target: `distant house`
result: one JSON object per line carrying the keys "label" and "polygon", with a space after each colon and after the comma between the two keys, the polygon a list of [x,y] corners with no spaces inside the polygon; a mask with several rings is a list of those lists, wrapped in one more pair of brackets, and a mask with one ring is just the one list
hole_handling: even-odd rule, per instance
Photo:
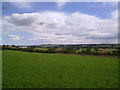
{"label": "distant house", "polygon": [[18,48],[29,48],[25,46],[21,47],[23,46],[21,46]]}

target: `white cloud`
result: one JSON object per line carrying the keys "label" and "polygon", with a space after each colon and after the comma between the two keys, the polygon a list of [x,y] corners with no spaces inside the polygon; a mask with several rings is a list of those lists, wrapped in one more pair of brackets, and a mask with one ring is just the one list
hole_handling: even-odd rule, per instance
{"label": "white cloud", "polygon": [[22,36],[12,35],[8,35],[8,38],[9,36],[11,40],[19,40],[23,38]]}
{"label": "white cloud", "polygon": [[68,1],[71,1],[69,0],[60,0],[62,1],[57,0],[56,3],[58,9],[62,8]]}
{"label": "white cloud", "polygon": [[67,2],[56,2],[57,4],[57,8],[59,9],[63,7],[66,3]]}
{"label": "white cloud", "polygon": [[9,3],[18,8],[29,9],[33,8],[32,4],[29,2],[9,2]]}
{"label": "white cloud", "polygon": [[[4,19],[3,21],[5,22],[3,26],[4,26],[3,30],[5,31],[8,30],[19,31],[28,32],[32,34],[33,34],[34,37],[33,38],[29,38],[29,40],[34,40],[42,42],[46,41],[48,43],[56,43],[69,44],[88,43],[113,43],[117,42],[118,29],[118,25],[117,18],[116,14],[114,14],[116,11],[111,14],[112,18],[110,19],[102,19],[98,17],[91,15],[86,14],[77,12],[71,13],[73,14],[68,14],[61,12],[52,12],[46,11],[48,12],[25,13],[23,14],[14,14],[9,17],[4,17]],[[16,36],[12,36],[10,37],[14,37]],[[18,37],[15,38],[19,39]]]}
{"label": "white cloud", "polygon": [[101,5],[106,6],[118,6],[118,2],[103,2],[103,4]]}
{"label": "white cloud", "polygon": [[118,20],[118,10],[114,10],[116,11],[112,12],[112,16],[113,18],[117,18]]}

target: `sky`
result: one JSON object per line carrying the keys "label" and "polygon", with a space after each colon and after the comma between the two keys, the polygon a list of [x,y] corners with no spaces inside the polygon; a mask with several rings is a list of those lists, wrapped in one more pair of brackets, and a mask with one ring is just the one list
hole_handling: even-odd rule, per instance
{"label": "sky", "polygon": [[118,21],[117,23],[118,17],[118,9],[117,2],[67,2],[3,2],[2,5],[2,44],[17,45],[30,45],[51,44],[103,44],[114,43],[118,43]]}

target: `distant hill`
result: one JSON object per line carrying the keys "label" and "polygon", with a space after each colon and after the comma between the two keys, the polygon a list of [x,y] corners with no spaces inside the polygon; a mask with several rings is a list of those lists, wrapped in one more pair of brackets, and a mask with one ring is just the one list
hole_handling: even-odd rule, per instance
{"label": "distant hill", "polygon": [[118,48],[118,44],[45,44],[41,45],[32,45],[29,47],[40,48],[76,48],[74,49],[83,48],[96,48],[94,47],[101,48]]}

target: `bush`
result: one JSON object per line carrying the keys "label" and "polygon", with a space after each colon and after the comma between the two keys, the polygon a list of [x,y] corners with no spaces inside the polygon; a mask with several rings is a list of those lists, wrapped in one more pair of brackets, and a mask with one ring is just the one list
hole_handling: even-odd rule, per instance
{"label": "bush", "polygon": [[118,51],[114,50],[112,51],[112,55],[116,55],[117,56],[118,55]]}
{"label": "bush", "polygon": [[45,52],[51,53],[55,53],[56,52],[55,48],[47,48],[49,49]]}
{"label": "bush", "polygon": [[24,48],[20,50],[24,51],[32,52],[36,51],[32,48]]}

